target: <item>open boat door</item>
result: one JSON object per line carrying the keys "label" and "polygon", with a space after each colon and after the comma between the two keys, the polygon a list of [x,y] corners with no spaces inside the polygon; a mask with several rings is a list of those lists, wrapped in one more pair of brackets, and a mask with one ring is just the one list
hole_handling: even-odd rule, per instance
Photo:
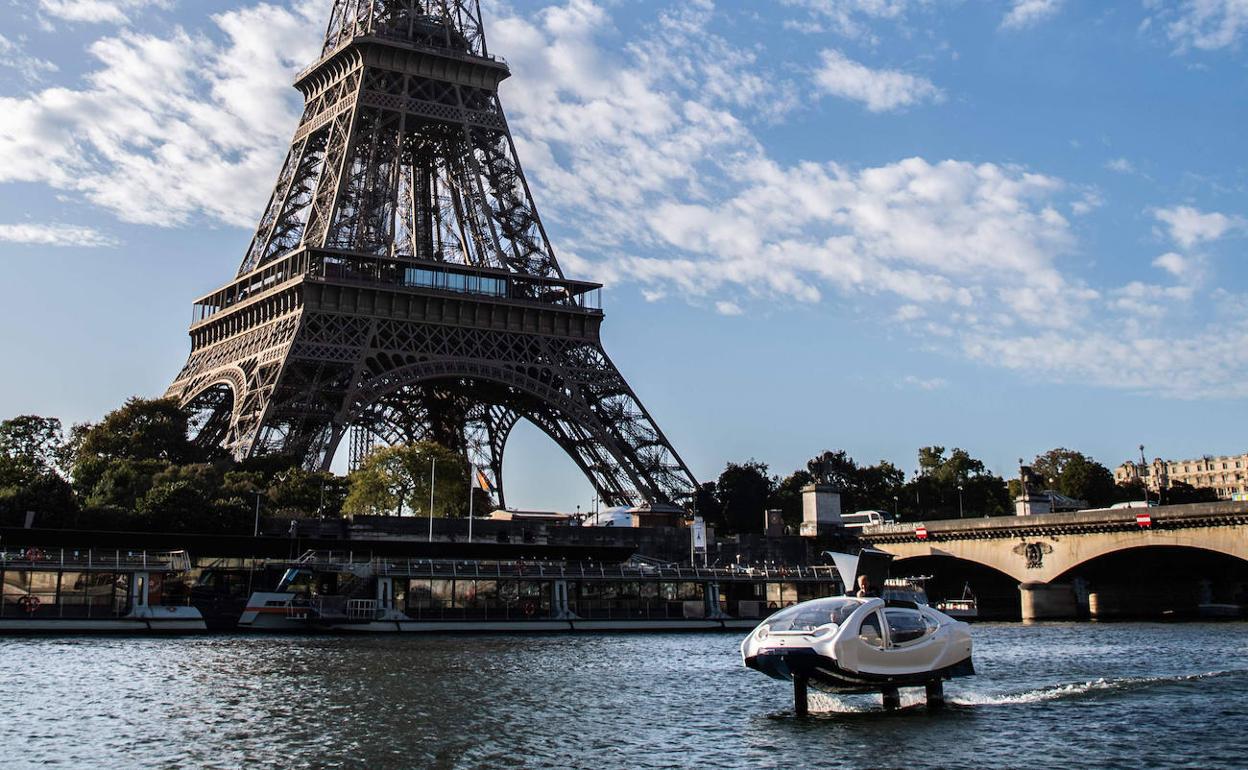
{"label": "open boat door", "polygon": [[866,576],[869,584],[882,593],[885,581],[888,576],[889,568],[893,555],[875,548],[865,548],[856,554],[839,553],[828,551],[824,553],[831,556],[844,583],[845,593],[850,594],[856,593],[858,577],[862,574]]}

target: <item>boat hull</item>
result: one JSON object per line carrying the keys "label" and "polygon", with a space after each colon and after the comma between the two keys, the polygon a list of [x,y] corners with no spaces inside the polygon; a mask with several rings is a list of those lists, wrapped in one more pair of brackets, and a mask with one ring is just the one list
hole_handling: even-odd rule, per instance
{"label": "boat hull", "polygon": [[821,655],[811,648],[761,649],[759,654],[745,659],[745,665],[776,679],[792,681],[795,676],[803,678],[812,686],[827,692],[844,693],[857,693],[876,692],[889,688],[924,686],[929,683],[974,674],[973,660],[970,656],[943,668],[927,671],[903,674],[850,671],[840,666],[835,659]]}

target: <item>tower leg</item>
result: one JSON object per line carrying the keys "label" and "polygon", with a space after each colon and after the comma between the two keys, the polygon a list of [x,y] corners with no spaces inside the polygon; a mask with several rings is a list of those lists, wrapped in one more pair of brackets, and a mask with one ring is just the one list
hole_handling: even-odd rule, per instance
{"label": "tower leg", "polygon": [[925,687],[926,693],[926,704],[929,709],[935,709],[943,707],[945,703],[942,680],[936,680],[927,683]]}
{"label": "tower leg", "polygon": [[882,704],[884,709],[888,711],[896,710],[900,708],[900,698],[898,688],[887,688],[882,691]]}
{"label": "tower leg", "polygon": [[804,717],[808,715],[808,680],[806,676],[795,674],[792,679],[794,690],[794,708],[796,716],[800,717]]}

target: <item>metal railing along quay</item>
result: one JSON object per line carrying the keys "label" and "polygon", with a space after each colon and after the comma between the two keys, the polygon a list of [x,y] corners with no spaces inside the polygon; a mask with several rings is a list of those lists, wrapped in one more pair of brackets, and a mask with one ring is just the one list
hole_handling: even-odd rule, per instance
{"label": "metal railing along quay", "polygon": [[16,568],[32,570],[132,571],[137,570],[174,571],[189,571],[192,565],[186,551],[158,551],[90,548],[79,549],[27,547],[10,547],[0,551],[0,568]]}
{"label": "metal railing along quay", "polygon": [[307,551],[294,561],[271,561],[272,566],[354,572],[367,568],[377,575],[408,577],[447,578],[518,579],[522,578],[701,581],[709,580],[754,582],[773,580],[796,581],[826,581],[839,577],[833,565],[738,567],[704,567],[677,565],[656,565],[608,564],[584,562],[492,561],[417,559],[398,560],[375,558],[370,555],[358,555],[351,551]]}

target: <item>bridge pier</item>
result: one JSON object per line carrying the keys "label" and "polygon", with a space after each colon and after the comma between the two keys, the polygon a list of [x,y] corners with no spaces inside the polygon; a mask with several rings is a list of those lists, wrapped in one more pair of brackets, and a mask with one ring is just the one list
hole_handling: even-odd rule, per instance
{"label": "bridge pier", "polygon": [[1073,585],[1065,583],[1052,584],[1036,582],[1024,582],[1019,585],[1021,617],[1024,622],[1039,620],[1074,619],[1078,616],[1078,605]]}

